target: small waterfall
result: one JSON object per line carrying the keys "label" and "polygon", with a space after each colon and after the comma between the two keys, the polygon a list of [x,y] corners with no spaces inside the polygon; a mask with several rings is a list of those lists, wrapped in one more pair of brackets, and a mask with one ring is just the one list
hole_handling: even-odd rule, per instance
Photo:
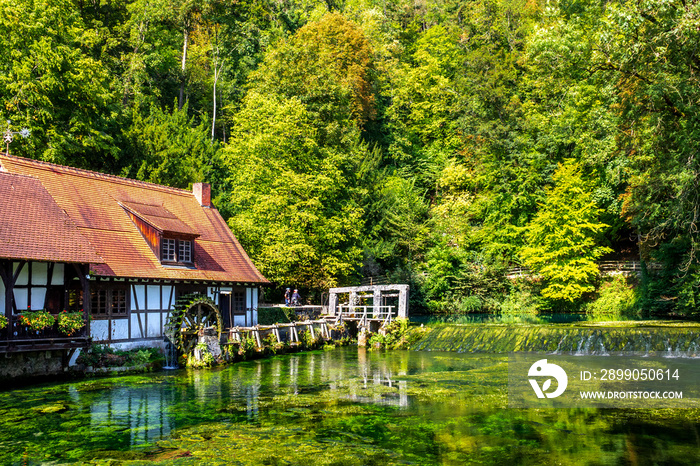
{"label": "small waterfall", "polygon": [[697,325],[690,324],[686,327],[654,323],[630,325],[601,325],[587,324],[509,325],[478,324],[462,325],[452,324],[429,327],[412,347],[415,351],[439,351],[505,353],[514,351],[560,353],[573,353],[579,355],[608,355],[618,352],[634,352],[642,354],[663,354],[675,357],[687,356],[700,358],[700,333]]}
{"label": "small waterfall", "polygon": [[178,362],[178,351],[172,334],[166,333],[165,338],[165,346],[164,350],[165,362],[163,369],[170,370],[179,369]]}

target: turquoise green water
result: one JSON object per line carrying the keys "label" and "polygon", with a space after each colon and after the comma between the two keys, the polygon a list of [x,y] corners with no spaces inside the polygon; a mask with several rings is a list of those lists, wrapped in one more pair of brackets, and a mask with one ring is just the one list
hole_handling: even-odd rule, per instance
{"label": "turquoise green water", "polygon": [[519,410],[506,408],[507,357],[503,355],[397,351],[391,352],[368,352],[347,346],[330,351],[281,356],[270,359],[240,363],[219,370],[179,371],[39,386],[0,393],[0,463],[13,465],[58,464],[150,465],[155,464],[297,464],[301,465],[468,464],[593,464],[700,464],[700,418],[697,410],[607,410],[585,409]]}

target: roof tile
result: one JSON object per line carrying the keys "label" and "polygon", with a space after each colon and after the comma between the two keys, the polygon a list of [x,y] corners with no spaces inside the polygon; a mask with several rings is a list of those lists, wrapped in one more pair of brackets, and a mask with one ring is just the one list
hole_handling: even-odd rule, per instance
{"label": "roof tile", "polygon": [[85,237],[81,235],[76,225],[57,204],[38,179],[32,177],[0,172],[0,249],[0,258],[76,263],[104,263],[103,259],[98,255]]}
{"label": "roof tile", "polygon": [[[192,192],[90,171],[61,166],[2,154],[0,162],[9,172],[35,177],[40,183],[35,183],[34,188],[44,187],[49,199],[53,198],[57,208],[63,209],[81,235],[85,237],[103,260],[91,260],[93,273],[98,275],[129,278],[178,279],[256,283],[268,283],[249,258],[216,209],[200,206]],[[195,268],[163,266],[130,218],[125,207],[161,231],[200,235],[195,240]],[[0,252],[2,247],[1,242],[8,237],[4,232],[0,236]],[[48,222],[54,224],[57,220],[53,219]]]}

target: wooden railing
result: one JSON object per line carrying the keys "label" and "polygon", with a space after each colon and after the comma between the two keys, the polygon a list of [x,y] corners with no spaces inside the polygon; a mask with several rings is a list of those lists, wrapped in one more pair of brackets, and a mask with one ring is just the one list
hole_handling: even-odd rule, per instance
{"label": "wooden railing", "polygon": [[360,281],[360,286],[386,285],[390,283],[388,277],[385,275],[378,276],[362,277]]}
{"label": "wooden railing", "polygon": [[397,310],[396,306],[370,306],[358,305],[352,306],[348,304],[342,304],[337,306],[336,316],[336,322],[341,322],[344,320],[356,320],[365,325],[369,321],[380,321],[384,323],[389,323],[397,317]]}
{"label": "wooden railing", "polygon": [[318,320],[311,320],[288,323],[279,323],[272,325],[259,325],[252,327],[234,327],[229,329],[228,338],[229,342],[240,342],[245,338],[253,338],[256,343],[256,348],[262,348],[265,336],[269,334],[273,334],[278,342],[286,341],[281,337],[280,329],[286,329],[287,342],[291,344],[298,344],[300,341],[299,336],[299,332],[305,330],[309,332],[312,340],[316,340],[317,334],[322,338],[327,340],[331,338],[330,328],[328,322],[324,319]]}
{"label": "wooden railing", "polygon": [[87,326],[72,335],[68,336],[59,331],[56,323],[51,327],[41,330],[32,330],[20,323],[19,315],[13,315],[8,318],[8,326],[0,331],[0,353],[55,350],[68,349],[87,347],[90,342]]}
{"label": "wooden railing", "polygon": [[[628,274],[641,274],[642,270],[641,261],[600,261],[598,264],[601,274],[608,275],[617,273]],[[522,276],[530,276],[532,273],[530,269],[526,267],[516,266],[508,269],[506,276],[509,278],[516,278]],[[646,266],[648,270],[659,270],[662,268],[661,264],[655,263],[647,263]]]}

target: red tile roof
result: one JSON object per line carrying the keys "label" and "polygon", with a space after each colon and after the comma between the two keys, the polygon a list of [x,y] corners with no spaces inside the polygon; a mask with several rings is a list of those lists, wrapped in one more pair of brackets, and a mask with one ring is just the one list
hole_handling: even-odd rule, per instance
{"label": "red tile roof", "polygon": [[122,206],[127,209],[158,230],[162,232],[176,233],[195,236],[199,236],[196,231],[188,226],[169,211],[161,205],[153,205],[134,203],[122,203]]}
{"label": "red tile roof", "polygon": [[105,262],[95,251],[88,241],[79,231],[76,225],[56,203],[38,179],[27,176],[0,172],[0,236],[0,258],[73,263],[92,263],[97,264]]}
{"label": "red tile roof", "polygon": [[[200,206],[192,192],[139,181],[1,154],[0,163],[9,172],[36,177],[54,200],[67,214],[94,249],[105,261],[101,265],[91,260],[93,273],[97,275],[130,278],[217,281],[244,283],[268,283],[253,264],[216,209]],[[163,266],[127,213],[127,209],[161,231],[198,235],[194,242],[195,268]]]}

